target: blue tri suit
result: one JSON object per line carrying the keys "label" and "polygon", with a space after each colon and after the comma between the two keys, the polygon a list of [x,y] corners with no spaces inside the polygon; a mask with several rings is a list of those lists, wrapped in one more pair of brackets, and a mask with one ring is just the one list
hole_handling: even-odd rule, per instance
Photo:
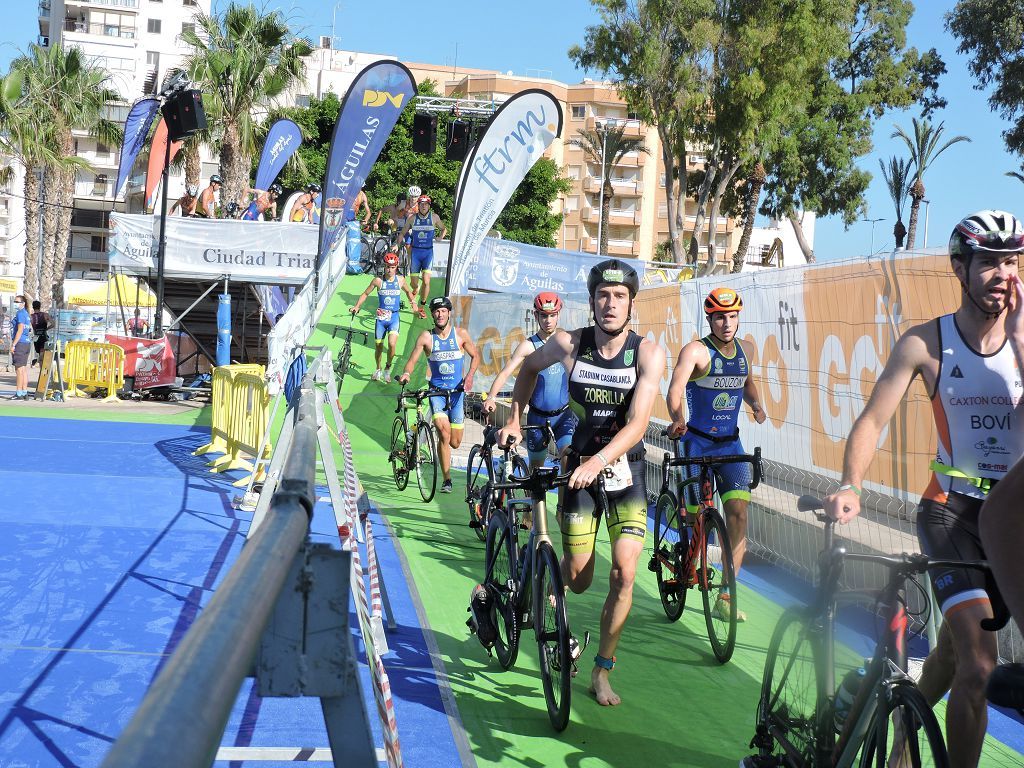
{"label": "blue tri suit", "polygon": [[[687,383],[685,392],[688,418],[687,431],[679,440],[680,453],[687,457],[745,454],[739,436],[738,421],[743,401],[743,391],[749,371],[749,365],[739,341],[735,340],[733,357],[725,357],[714,343],[712,336],[708,335],[700,341],[709,349],[710,361],[708,371],[702,376]],[[723,503],[734,498],[750,500],[751,468],[749,463],[731,463],[715,467],[716,483],[720,499]],[[692,485],[687,490],[686,506],[694,510],[699,505],[698,493]],[[700,473],[692,466],[684,469],[684,476],[693,477]]]}
{"label": "blue tri suit", "polygon": [[[454,325],[449,323],[448,336],[441,336],[431,330],[431,351],[428,359],[430,388],[455,390],[463,380],[464,356]],[[450,397],[451,407],[446,409],[446,397],[434,396],[430,398],[431,411],[435,420],[440,416],[447,416],[452,429],[464,429],[464,391],[453,392]]]}
{"label": "blue tri suit", "polygon": [[[542,426],[546,421],[550,421],[559,453],[570,444],[578,422],[574,413],[569,409],[568,376],[562,363],[557,362],[539,372],[535,389],[530,399],[526,422],[527,426]],[[542,435],[536,430],[529,430],[526,434],[527,452],[532,463],[542,462],[548,450],[543,446]],[[537,351],[545,343],[537,333],[528,339]]]}
{"label": "blue tri suit", "polygon": [[411,263],[410,274],[418,274],[431,268],[433,256],[433,244],[435,233],[435,227],[433,219],[434,214],[430,212],[425,218],[415,215],[411,229]]}
{"label": "blue tri suit", "polygon": [[402,290],[399,281],[400,277],[396,274],[395,278],[389,282],[382,279],[382,285],[377,289],[378,297],[378,308],[376,312],[375,337],[378,342],[382,341],[388,333],[398,334],[400,329],[400,317],[399,313]]}

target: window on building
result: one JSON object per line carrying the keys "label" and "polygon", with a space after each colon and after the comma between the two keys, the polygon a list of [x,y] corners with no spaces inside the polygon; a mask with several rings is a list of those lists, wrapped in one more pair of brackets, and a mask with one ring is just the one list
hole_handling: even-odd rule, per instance
{"label": "window on building", "polygon": [[153,18],[147,20],[147,32],[151,34],[160,34],[161,32],[162,24],[160,19],[151,19]]}
{"label": "window on building", "polygon": [[586,105],[571,105],[571,118],[574,120],[581,120],[585,118],[586,114]]}
{"label": "window on building", "polygon": [[183,0],[183,5],[193,7],[198,6],[198,4],[197,0]]}
{"label": "window on building", "polygon": [[566,198],[566,204],[565,209],[567,212],[571,211],[575,211],[579,209],[579,196],[571,196]]}
{"label": "window on building", "polygon": [[97,142],[96,153],[99,156],[107,156],[110,152],[110,148],[105,144],[101,142]]}
{"label": "window on building", "polygon": [[627,112],[627,119],[630,120],[638,120],[640,119],[638,113],[634,112]]}
{"label": "window on building", "polygon": [[668,218],[668,207],[667,203],[659,204],[658,211],[658,218]]}
{"label": "window on building", "polygon": [[195,24],[191,22],[183,22],[181,28],[181,32],[184,33],[187,31],[195,31]]}
{"label": "window on building", "polygon": [[296,105],[301,108],[309,108],[311,100],[311,96],[306,94],[300,94],[296,96]]}
{"label": "window on building", "polygon": [[107,240],[106,236],[98,235],[92,235],[90,239],[90,251],[94,253],[106,253],[107,249]]}
{"label": "window on building", "polygon": [[664,188],[666,187],[666,175],[663,173],[659,175],[659,187]]}
{"label": "window on building", "polygon": [[106,192],[108,178],[106,174],[99,174],[95,176],[94,180],[93,195],[105,196]]}
{"label": "window on building", "polygon": [[567,169],[567,175],[570,180],[579,180],[581,175],[581,170],[580,166],[569,166]]}
{"label": "window on building", "polygon": [[575,226],[566,226],[564,230],[565,234],[564,236],[567,241],[572,241],[578,239],[578,228]]}
{"label": "window on building", "polygon": [[160,53],[156,51],[147,51],[147,55],[146,60],[148,69],[158,69],[159,65]]}

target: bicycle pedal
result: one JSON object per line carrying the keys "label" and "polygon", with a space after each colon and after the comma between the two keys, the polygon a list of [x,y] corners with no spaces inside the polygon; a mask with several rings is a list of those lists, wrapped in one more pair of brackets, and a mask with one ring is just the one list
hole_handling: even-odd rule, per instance
{"label": "bicycle pedal", "polygon": [[474,517],[469,520],[469,527],[476,529],[483,527],[483,522],[478,518]]}
{"label": "bicycle pedal", "polygon": [[658,569],[658,562],[656,557],[652,556],[650,559],[647,567],[649,571],[657,573]]}

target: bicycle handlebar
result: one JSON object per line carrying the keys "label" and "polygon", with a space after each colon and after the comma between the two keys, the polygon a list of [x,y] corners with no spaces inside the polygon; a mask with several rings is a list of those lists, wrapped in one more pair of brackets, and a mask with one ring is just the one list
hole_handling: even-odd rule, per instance
{"label": "bicycle handlebar", "polygon": [[740,454],[714,456],[674,457],[666,451],[662,465],[666,469],[671,467],[694,466],[712,468],[719,465],[733,463],[750,463],[752,467],[752,478],[750,489],[752,490],[758,487],[763,477],[763,468],[760,447],[756,447],[752,455]]}
{"label": "bicycle handlebar", "polygon": [[415,400],[417,405],[424,400],[433,397],[446,397],[446,404],[450,406],[450,400],[452,396],[460,392],[464,392],[464,385],[461,381],[458,386],[452,390],[434,388],[430,388],[419,390],[406,391],[406,384],[402,384],[400,392],[397,396],[398,402],[395,413],[399,413],[405,405],[407,400]]}
{"label": "bicycle handlebar", "polygon": [[347,328],[346,328],[341,325],[335,325],[332,331],[331,338],[336,338],[339,330],[341,329],[343,333],[349,336],[355,335],[357,334],[363,336],[364,343],[368,343],[369,338],[368,331],[352,328],[352,321],[354,321],[354,314]]}
{"label": "bicycle handlebar", "polygon": [[[567,485],[573,473],[558,474],[558,467],[541,467],[524,477],[511,476],[508,481],[494,483],[492,487],[496,491],[508,491],[520,489],[528,491],[532,495],[542,496],[548,491],[558,487]],[[606,516],[608,509],[608,501],[603,475],[598,475],[594,482],[584,489],[591,495],[595,503],[594,515]]]}

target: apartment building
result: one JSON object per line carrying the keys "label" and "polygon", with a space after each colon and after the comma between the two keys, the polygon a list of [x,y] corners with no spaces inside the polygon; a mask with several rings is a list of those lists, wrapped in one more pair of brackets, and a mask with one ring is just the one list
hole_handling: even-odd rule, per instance
{"label": "apartment building", "polygon": [[[110,73],[112,86],[123,97],[123,103],[110,109],[109,118],[123,124],[131,104],[140,97],[157,92],[168,70],[179,65],[187,49],[180,39],[181,31],[193,25],[196,13],[210,13],[211,0],[38,0],[39,44],[80,48],[90,60]],[[75,130],[75,153],[89,162],[94,169],[79,172],[76,181],[68,266],[68,276],[77,277],[106,274],[108,217],[111,210],[124,210],[124,190],[119,200],[113,199],[121,148],[108,146],[89,137],[84,130]],[[183,171],[171,172],[169,194],[172,200],[180,195],[184,186]],[[128,194],[137,193],[145,181],[141,174],[130,178],[126,186]],[[212,156],[205,154],[203,172],[207,176],[217,169]]]}
{"label": "apartment building", "polygon": [[[582,131],[601,131],[612,125],[624,127],[626,136],[642,139],[648,152],[632,152],[619,159],[610,171],[613,190],[608,219],[608,254],[647,259],[653,258],[659,244],[667,243],[669,236],[664,167],[657,129],[646,125],[631,113],[611,82],[586,79],[582,83],[568,84],[548,78],[524,76],[492,70],[460,68],[416,62],[405,62],[419,82],[430,79],[442,95],[491,101],[498,105],[521,90],[540,87],[549,91],[562,105],[564,120],[563,134],[545,153],[565,170],[572,183],[572,190],[556,203],[556,209],[565,213],[564,224],[556,239],[558,248],[597,253],[601,202],[602,165],[569,142]],[[397,58],[389,55],[333,50],[326,35],[308,59],[306,81],[291,92],[288,102],[307,105],[311,96],[320,97],[330,92],[343,95],[361,69],[376,60]],[[736,220],[721,217],[716,234],[716,243],[727,252],[740,234]],[[695,202],[688,199],[684,234],[691,237],[695,221]],[[706,231],[697,236],[699,244],[707,244]],[[690,160],[698,166],[704,159],[698,155]]]}

